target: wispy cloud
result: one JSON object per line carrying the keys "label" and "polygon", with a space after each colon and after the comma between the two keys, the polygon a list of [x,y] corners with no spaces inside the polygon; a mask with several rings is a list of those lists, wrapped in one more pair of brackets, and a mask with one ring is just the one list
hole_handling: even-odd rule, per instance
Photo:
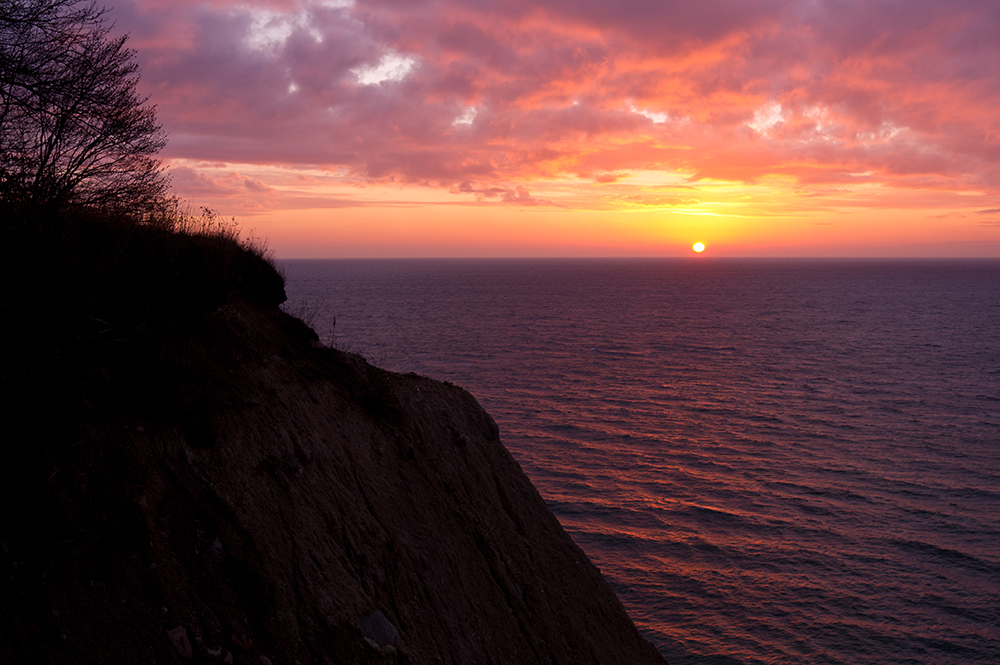
{"label": "wispy cloud", "polygon": [[479,201],[487,201],[494,200],[498,202],[523,206],[560,206],[549,199],[533,197],[528,188],[523,185],[508,187],[493,186],[489,187],[478,187],[467,181],[461,183],[450,191],[459,194],[471,194]]}

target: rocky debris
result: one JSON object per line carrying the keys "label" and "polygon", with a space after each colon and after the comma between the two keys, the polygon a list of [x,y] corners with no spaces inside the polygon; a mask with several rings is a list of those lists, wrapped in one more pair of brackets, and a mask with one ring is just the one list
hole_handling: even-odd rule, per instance
{"label": "rocky debris", "polygon": [[248,650],[252,648],[253,642],[251,637],[239,631],[234,631],[231,636],[232,643],[243,650]]}
{"label": "rocky debris", "polygon": [[377,648],[389,646],[395,647],[399,634],[397,630],[381,611],[377,610],[368,616],[361,617],[360,622],[361,627],[365,632],[373,643]]}
{"label": "rocky debris", "polygon": [[219,564],[223,563],[223,546],[219,537],[216,537],[209,549],[208,554],[210,560],[214,563]]}
{"label": "rocky debris", "polygon": [[168,637],[179,655],[183,658],[187,659],[191,659],[193,655],[193,649],[188,637],[186,629],[182,626],[179,626],[167,632]]}

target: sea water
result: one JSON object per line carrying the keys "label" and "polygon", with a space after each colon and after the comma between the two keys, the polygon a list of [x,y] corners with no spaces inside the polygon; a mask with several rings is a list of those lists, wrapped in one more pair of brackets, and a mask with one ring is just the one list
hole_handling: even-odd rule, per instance
{"label": "sea water", "polygon": [[474,394],[500,425],[502,438],[571,536],[601,570],[640,629],[674,665],[697,663],[1000,663],[1000,261],[705,260],[372,260],[284,261],[290,310],[308,318],[323,340],[361,353],[384,368],[456,382]]}

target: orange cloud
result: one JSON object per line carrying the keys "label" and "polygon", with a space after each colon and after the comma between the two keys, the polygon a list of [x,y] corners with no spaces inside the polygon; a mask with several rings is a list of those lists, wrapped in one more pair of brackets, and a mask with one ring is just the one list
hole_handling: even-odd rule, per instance
{"label": "orange cloud", "polygon": [[[725,184],[727,206],[737,206],[737,192],[767,192],[767,204],[740,208],[740,215],[795,216],[812,226],[844,199],[877,211],[890,204],[909,210],[914,199],[929,201],[938,216],[973,205],[992,212],[1000,202],[1000,41],[1000,11],[988,2],[915,0],[904,13],[891,3],[853,3],[849,12],[837,3],[796,0],[669,2],[585,0],[331,0],[268,2],[138,0],[114,12],[139,52],[144,84],[171,139],[166,155],[178,164],[173,180],[182,195],[240,202],[248,211],[395,205],[399,187],[412,187],[402,199],[431,198],[440,204],[607,211],[662,206],[705,206]],[[310,174],[311,184],[269,172],[267,178],[241,175],[256,168]],[[663,183],[692,187],[691,196],[658,193]],[[202,160],[227,164],[209,175],[193,166]]]}

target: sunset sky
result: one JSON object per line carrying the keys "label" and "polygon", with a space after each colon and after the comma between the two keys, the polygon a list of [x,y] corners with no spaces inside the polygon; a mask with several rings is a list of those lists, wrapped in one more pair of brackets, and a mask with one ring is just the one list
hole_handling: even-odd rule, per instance
{"label": "sunset sky", "polygon": [[142,70],[141,89],[156,106],[170,141],[163,153],[177,193],[196,206],[209,205],[267,240],[280,257],[484,256],[686,256],[696,240],[706,243],[705,256],[1000,256],[1000,4],[995,0],[616,0],[330,0],[239,3],[226,0],[110,0],[117,32],[128,32]]}

